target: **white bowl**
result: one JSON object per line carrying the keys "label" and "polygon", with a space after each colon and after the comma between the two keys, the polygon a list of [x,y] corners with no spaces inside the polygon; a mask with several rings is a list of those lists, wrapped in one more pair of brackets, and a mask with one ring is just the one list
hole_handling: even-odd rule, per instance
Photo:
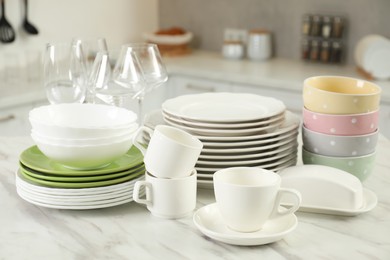
{"label": "white bowl", "polygon": [[132,111],[122,108],[112,106],[96,104],[81,104],[74,103],[70,104],[62,104],[43,106],[31,110],[29,114],[29,120],[35,132],[45,136],[59,138],[81,139],[113,136],[123,134],[138,126],[136,125],[137,115]]}
{"label": "white bowl", "polygon": [[132,137],[123,139],[119,141],[98,145],[86,145],[82,146],[74,145],[58,145],[45,142],[39,138],[33,137],[33,139],[42,153],[51,159],[69,168],[81,170],[86,170],[100,168],[106,166],[116,159],[124,155],[132,146]]}
{"label": "white bowl", "polygon": [[75,146],[97,145],[101,145],[118,142],[124,139],[127,139],[132,137],[138,128],[139,127],[135,127],[122,134],[110,136],[93,138],[78,139],[66,138],[59,138],[42,135],[34,130],[31,131],[31,137],[35,140],[37,139],[45,143],[56,145]]}

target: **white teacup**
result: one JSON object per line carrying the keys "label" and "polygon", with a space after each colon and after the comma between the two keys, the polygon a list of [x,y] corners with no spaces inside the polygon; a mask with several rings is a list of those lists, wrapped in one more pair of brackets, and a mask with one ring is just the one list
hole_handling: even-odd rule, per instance
{"label": "white teacup", "polygon": [[[217,205],[223,220],[230,229],[240,232],[254,232],[260,230],[267,220],[293,213],[298,209],[301,202],[301,197],[299,192],[291,189],[280,188],[281,180],[279,175],[271,171],[255,167],[234,167],[216,171],[213,176],[214,184],[214,189]],[[284,195],[288,196],[289,200],[293,201],[292,206],[287,209],[280,207],[281,200]]]}
{"label": "white teacup", "polygon": [[[194,168],[191,175],[183,178],[172,178],[168,179],[164,178],[157,178],[146,171],[146,176],[145,181],[137,181],[134,186],[133,197],[134,201],[141,204],[145,204],[150,212],[155,216],[163,218],[174,219],[184,217],[192,213],[196,205],[197,183],[196,171]],[[146,199],[140,198],[140,189],[145,186],[146,195]]]}
{"label": "white teacup", "polygon": [[[202,149],[203,145],[200,140],[188,133],[180,129],[171,126],[163,125],[157,125],[154,130],[154,131],[147,127],[141,127],[138,133],[134,136],[133,141],[134,145],[144,154],[144,161],[146,170],[158,178],[177,178],[189,176],[194,168]],[[151,133],[151,139],[147,148],[147,149],[137,140],[139,135],[144,131]]]}

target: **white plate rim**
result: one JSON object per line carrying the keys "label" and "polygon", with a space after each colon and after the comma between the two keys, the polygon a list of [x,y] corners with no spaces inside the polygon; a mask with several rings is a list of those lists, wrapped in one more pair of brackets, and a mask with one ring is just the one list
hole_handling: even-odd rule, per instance
{"label": "white plate rim", "polygon": [[[296,228],[298,224],[298,220],[295,214],[290,214],[286,216],[279,218],[274,219],[269,221],[280,221],[287,219],[289,219],[284,221],[290,221],[291,223],[282,231],[268,236],[262,233],[264,229],[256,232],[243,233],[231,231],[232,233],[228,234],[217,232],[208,228],[202,224],[200,220],[205,213],[209,208],[216,208],[217,211],[217,203],[213,203],[205,206],[199,209],[194,213],[193,217],[193,221],[196,227],[205,235],[215,240],[230,244],[237,245],[262,245],[278,241],[288,234],[292,232]],[[222,220],[217,223],[221,223],[222,226]],[[266,228],[266,226],[263,227]]]}

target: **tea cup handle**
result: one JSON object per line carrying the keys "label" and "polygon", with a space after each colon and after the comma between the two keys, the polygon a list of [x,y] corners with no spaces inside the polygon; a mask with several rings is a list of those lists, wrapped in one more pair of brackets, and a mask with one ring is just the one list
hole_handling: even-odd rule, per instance
{"label": "tea cup handle", "polygon": [[[152,190],[152,185],[150,182],[144,181],[137,181],[134,186],[133,195],[133,200],[138,203],[140,204],[144,204],[147,206],[151,206],[152,202],[151,200]],[[144,185],[146,192],[146,199],[143,199],[139,197],[140,195],[140,190]]]}
{"label": "tea cup handle", "polygon": [[141,126],[134,135],[132,139],[133,144],[140,150],[143,155],[145,155],[146,151],[145,145],[141,143],[140,143],[138,139],[139,139],[143,132],[143,131],[147,132],[150,136],[153,134],[153,129],[150,128],[145,126]]}
{"label": "tea cup handle", "polygon": [[[280,188],[278,192],[275,200],[275,204],[272,212],[270,216],[270,218],[275,218],[291,214],[298,210],[302,200],[301,195],[299,192],[293,189]],[[294,198],[293,202],[290,208],[286,209],[279,210],[279,207],[281,203],[281,201],[284,195],[288,195]]]}

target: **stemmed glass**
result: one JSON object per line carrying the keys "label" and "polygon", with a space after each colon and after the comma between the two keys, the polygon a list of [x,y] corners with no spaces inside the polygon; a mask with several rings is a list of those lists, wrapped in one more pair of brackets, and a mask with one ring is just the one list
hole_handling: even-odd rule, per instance
{"label": "stemmed glass", "polygon": [[87,83],[87,74],[85,61],[85,57],[80,45],[72,43],[59,43],[53,44],[49,43],[46,46],[43,58],[44,82],[47,98],[51,104],[77,102],[81,103],[85,100]]}
{"label": "stemmed glass", "polygon": [[140,92],[137,93],[132,97],[138,100],[138,113],[142,121],[143,111],[143,102],[146,94],[151,91],[160,86],[168,80],[168,75],[165,67],[162,61],[160,53],[156,44],[142,43],[132,43],[123,46],[129,49],[133,54],[140,65],[145,85]]}
{"label": "stemmed glass", "polygon": [[89,75],[91,74],[94,61],[96,58],[97,53],[100,51],[107,51],[108,49],[106,40],[102,37],[92,38],[78,37],[74,37],[71,43],[75,44],[80,45],[85,57],[86,68],[88,77],[88,84],[86,96],[86,101],[90,103],[94,103],[95,102],[93,93],[91,91],[91,86],[92,82],[89,82],[90,78]]}
{"label": "stemmed glass", "polygon": [[130,99],[142,92],[145,87],[145,83],[139,62],[129,47],[123,46],[120,51],[101,51],[97,53],[95,60],[93,64],[90,76],[91,90],[95,97],[96,101],[100,100],[107,104],[115,105],[120,107],[124,106],[125,99],[130,98]]}

